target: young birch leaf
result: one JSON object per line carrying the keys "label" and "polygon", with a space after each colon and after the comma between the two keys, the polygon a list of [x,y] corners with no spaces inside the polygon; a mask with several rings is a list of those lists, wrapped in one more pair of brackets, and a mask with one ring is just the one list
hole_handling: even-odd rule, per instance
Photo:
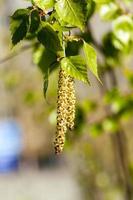
{"label": "young birch leaf", "polygon": [[44,77],[44,81],[43,88],[44,96],[46,99],[46,95],[48,87],[49,79],[49,75],[56,67],[56,55],[52,52],[48,50],[46,50],[41,44],[39,47],[34,50],[33,56],[33,60],[36,65],[38,65],[38,66],[42,72]]}
{"label": "young birch leaf", "polygon": [[61,19],[65,22],[67,22],[67,23],[80,28],[82,30],[84,29],[85,21],[85,17],[83,11],[83,7],[84,3],[82,3],[78,0],[79,1],[71,0],[58,0],[56,4],[55,3],[55,8],[58,15],[60,19]]}
{"label": "young birch leaf", "polygon": [[38,38],[39,42],[45,46],[47,48],[54,52],[61,51],[62,51],[62,48],[60,40],[57,33],[52,27],[51,25],[47,23],[48,24],[44,24],[44,25],[41,30],[40,30],[38,34]]}
{"label": "young birch leaf", "polygon": [[37,10],[33,10],[31,13],[30,18],[30,30],[29,28],[30,33],[34,33],[38,30],[40,23],[40,18],[39,14]]}
{"label": "young birch leaf", "polygon": [[40,8],[45,11],[45,10],[53,7],[54,5],[54,0],[32,0],[32,2]]}
{"label": "young birch leaf", "polygon": [[14,22],[14,20],[11,20],[10,27],[11,27],[10,31],[11,29],[12,39],[12,44],[15,45],[25,38],[26,35],[28,30],[28,25],[27,20],[23,19],[25,20],[18,20]]}
{"label": "young birch leaf", "polygon": [[25,38],[28,30],[29,24],[29,18],[28,13],[29,13],[28,9],[20,9],[16,11],[11,17],[10,25],[10,29],[12,37],[12,44],[15,45]]}
{"label": "young birch leaf", "polygon": [[29,11],[28,9],[18,9],[18,11],[17,9],[11,17],[12,19],[17,20],[21,20],[21,19],[26,17],[27,15],[28,17]]}
{"label": "young birch leaf", "polygon": [[72,77],[82,81],[86,83],[90,83],[89,82],[87,74],[87,68],[83,59],[81,56],[69,56],[71,57],[66,57],[61,60],[61,65],[62,69],[64,69],[67,73],[68,74]]}
{"label": "young birch leaf", "polygon": [[84,43],[83,48],[86,60],[86,63],[88,67],[91,71],[97,78],[100,82],[100,80],[98,74],[97,63],[97,59],[96,50],[95,52],[94,48],[84,41]]}
{"label": "young birch leaf", "polygon": [[41,70],[43,74],[43,75],[47,74],[48,69],[49,69],[49,73],[54,70],[55,65],[52,64],[55,63],[56,63],[57,57],[56,59],[56,54],[55,54],[49,50],[45,48],[41,45],[39,47],[34,50],[33,55],[33,61]]}
{"label": "young birch leaf", "polygon": [[95,10],[96,5],[94,1],[92,0],[87,0],[86,12],[86,16],[87,20],[87,22],[90,17],[91,17]]}

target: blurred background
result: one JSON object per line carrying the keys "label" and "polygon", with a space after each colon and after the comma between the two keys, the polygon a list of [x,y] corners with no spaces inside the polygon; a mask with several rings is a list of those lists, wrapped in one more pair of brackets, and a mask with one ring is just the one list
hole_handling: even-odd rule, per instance
{"label": "blurred background", "polygon": [[[15,49],[11,50],[11,46],[9,26],[9,16],[18,8],[26,7],[28,3],[21,0],[1,0],[0,3],[0,100],[0,198],[4,200],[129,200],[133,199],[133,191],[132,187],[133,179],[133,159],[132,155],[133,151],[133,118],[132,114],[133,110],[133,83],[132,56],[123,56],[112,47],[110,41],[110,36],[111,25],[100,21],[99,16],[94,15],[91,20],[90,25],[94,38],[94,42],[98,49],[99,72],[104,85],[97,82],[95,78],[90,75],[92,86],[88,86],[78,82],[75,85],[78,103],[77,108],[76,127],[74,131],[67,135],[67,140],[64,154],[57,156],[54,155],[53,144],[56,122],[56,108],[57,78],[58,72],[54,72],[51,76],[47,102],[43,96],[43,77],[41,71],[33,64],[32,57],[32,50],[27,48],[28,42],[18,45]],[[99,51],[102,40],[103,42],[104,55]],[[90,40],[90,32],[84,35],[86,40]]]}

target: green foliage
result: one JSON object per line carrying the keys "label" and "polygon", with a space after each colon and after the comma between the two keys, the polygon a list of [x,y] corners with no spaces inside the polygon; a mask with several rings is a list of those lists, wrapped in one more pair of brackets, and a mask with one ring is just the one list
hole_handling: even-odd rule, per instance
{"label": "green foliage", "polygon": [[98,75],[97,66],[97,56],[95,51],[94,48],[84,41],[84,43],[83,48],[86,59],[87,65],[94,75],[99,79]]}
{"label": "green foliage", "polygon": [[94,1],[92,0],[87,0],[86,14],[87,21],[91,16],[92,16],[95,10],[96,5]]}
{"label": "green foliage", "polygon": [[12,38],[12,44],[15,45],[19,42],[25,38],[28,30],[29,22],[28,13],[28,9],[20,9],[16,11],[11,18],[10,27]]}
{"label": "green foliage", "polygon": [[[88,77],[87,73],[88,69],[99,79],[97,63],[97,52],[91,44],[93,42],[93,37],[89,31],[86,31],[86,26],[88,21],[95,11],[98,11],[102,20],[112,22],[112,28],[108,33],[104,35],[101,49],[106,59],[104,70],[119,64],[121,63],[121,55],[132,52],[133,46],[133,15],[125,12],[118,2],[111,0],[60,0],[56,1],[52,0],[32,0],[31,2],[32,6],[24,9],[19,9],[11,16],[10,27],[12,39],[12,44],[15,45],[24,39],[29,40],[33,45],[33,61],[42,71],[44,79],[44,85],[43,89],[45,98],[48,87],[50,73],[60,66],[66,71],[66,73],[79,80],[85,83],[89,83]],[[117,119],[128,110],[132,110],[130,106],[126,105],[126,100],[131,105],[132,100],[131,96],[123,99],[118,95],[114,95],[112,101],[106,102],[112,104],[111,108]],[[72,32],[76,28],[80,29],[79,30],[78,34]],[[131,84],[132,80],[132,76],[130,76],[129,81]],[[127,3],[132,2],[129,0],[124,1]],[[79,55],[81,51],[84,54]],[[110,125],[112,123],[109,119]]]}
{"label": "green foliage", "polygon": [[[52,0],[31,0],[32,6],[25,9],[19,9],[11,16],[10,27],[12,38],[12,44],[15,45],[24,39],[29,40],[33,45],[33,62],[39,67],[43,74],[44,80],[44,85],[43,89],[45,98],[49,82],[49,77],[52,71],[59,67],[65,70],[67,74],[85,83],[89,83],[88,76],[88,69],[99,79],[97,63],[97,53],[91,43],[95,43],[91,34],[90,30],[86,29],[88,21],[95,11],[98,11],[102,20],[112,22],[112,27],[110,31],[104,35],[101,46],[101,50],[106,59],[103,65],[103,72],[121,63],[121,57],[132,52],[133,46],[133,15],[127,13],[115,0],[60,0],[56,1]],[[106,119],[93,125],[94,135],[98,132],[110,131],[112,132],[117,129],[117,123],[123,116],[127,116],[127,114],[132,112],[132,103],[133,99],[131,94],[124,97],[116,90],[112,90],[105,96],[105,104],[110,104],[111,111],[115,117],[109,116]],[[132,73],[128,74],[128,79],[130,84],[132,85]],[[79,29],[78,34],[72,32],[75,28]],[[131,1],[127,0],[126,3]]]}
{"label": "green foliage", "polygon": [[132,20],[131,16],[125,15],[123,15],[119,17],[113,22],[113,33],[114,35],[113,42],[116,48],[117,48],[125,52],[129,52],[133,46],[133,18]]}
{"label": "green foliage", "polygon": [[[132,0],[123,0],[119,1],[115,0],[31,0],[31,7],[24,9],[20,9],[15,12],[11,18],[10,26],[13,46],[17,44],[24,39],[29,40],[29,41],[33,47],[33,60],[34,62],[42,72],[44,82],[43,87],[44,97],[46,98],[47,91],[50,79],[49,78],[52,72],[57,68],[62,68],[68,75],[85,83],[89,84],[88,73],[89,69],[99,81],[98,70],[101,74],[101,79],[103,79],[103,88],[99,99],[98,102],[86,100],[81,103],[77,108],[75,124],[76,124],[74,134],[68,137],[76,140],[82,137],[82,133],[86,133],[85,138],[83,135],[83,143],[88,136],[90,142],[90,135],[94,137],[98,137],[105,133],[108,134],[116,134],[121,132],[123,123],[123,121],[125,126],[126,119],[132,118],[133,110],[133,97],[132,93],[133,87],[133,72],[129,69],[125,73],[127,78],[128,90],[126,94],[121,92],[122,89],[123,92],[123,80],[119,82],[121,83],[121,90],[114,88],[118,86],[117,79],[119,80],[122,73],[122,68],[125,64],[124,59],[131,55],[133,51],[133,14],[130,5],[132,6]],[[96,40],[91,27],[91,22],[95,23],[95,21],[89,19],[95,14],[99,13],[100,20],[104,23],[108,24],[109,29],[103,36],[100,42]],[[33,106],[39,98],[30,91],[27,92],[24,99],[27,104]],[[52,112],[50,119],[55,124],[56,114]],[[13,87],[17,83],[8,82],[9,86]],[[95,183],[99,179],[99,183],[102,179],[96,177]],[[99,52],[101,56],[97,56],[97,52]],[[92,27],[96,27],[94,23]],[[51,80],[55,83],[55,79]],[[107,199],[104,195],[103,198]]]}
{"label": "green foliage", "polygon": [[56,60],[56,54],[51,51],[46,49],[46,48],[41,45],[40,45],[36,47],[35,46],[33,53],[33,60],[36,65],[38,65],[44,75],[48,70],[48,68],[50,72],[53,70],[55,65],[57,61]]}
{"label": "green foliage", "polygon": [[33,60],[36,65],[38,65],[38,66],[42,72],[44,77],[44,88],[43,86],[44,97],[46,97],[46,93],[48,88],[49,77],[49,73],[50,73],[57,67],[56,54],[49,50],[45,50],[47,49],[41,45],[40,45],[36,47],[35,48],[33,54]]}
{"label": "green foliage", "polygon": [[112,41],[113,37],[113,33],[111,32],[110,32],[106,33],[106,34],[103,38],[103,42],[102,40],[103,44],[103,51],[106,56],[106,58],[111,58],[114,59],[112,60],[117,59],[118,62],[118,58],[119,52],[117,48],[114,47],[116,46],[114,46]]}
{"label": "green foliage", "polygon": [[124,74],[128,81],[130,86],[131,86],[132,89],[133,85],[133,71],[132,70],[127,68],[126,70],[125,68],[125,73]]}
{"label": "green foliage", "polygon": [[45,10],[53,7],[54,5],[54,0],[32,0],[32,3],[39,7],[40,9]]}
{"label": "green foliage", "polygon": [[85,16],[83,12],[83,9],[84,3],[80,1],[82,0],[73,1],[75,0],[58,0],[55,6],[56,11],[60,19],[69,24],[73,26],[78,27],[82,30],[84,29],[85,20]]}
{"label": "green foliage", "polygon": [[92,137],[97,137],[103,134],[103,128],[101,123],[96,123],[92,125],[91,125],[89,129],[90,135],[94,136]]}
{"label": "green foliage", "polygon": [[45,46],[48,50],[49,49],[54,52],[57,52],[62,50],[62,46],[61,45],[60,40],[57,33],[56,32],[52,27],[51,25],[47,23],[43,23],[41,30],[38,33],[38,39],[40,43],[44,45],[44,48]]}
{"label": "green foliage", "polygon": [[[74,28],[78,28],[83,31],[84,31],[89,18],[91,17],[95,10],[95,5],[94,1],[90,0],[79,1],[71,0],[61,0],[57,1],[51,0],[34,0],[30,2],[34,5],[25,9],[20,9],[15,12],[11,17],[11,21],[10,26],[12,38],[12,44],[15,45],[21,41],[21,40],[26,39],[32,42],[34,50],[33,58],[35,63],[37,64],[43,73],[44,79],[44,94],[46,97],[47,87],[48,89],[49,76],[53,69],[60,66],[71,76],[86,83],[90,82],[89,81],[87,75],[87,66],[99,80],[97,69],[97,59],[96,52],[92,46],[89,43],[84,41],[84,37],[80,36],[72,35],[70,31]],[[84,55],[85,53],[85,59],[78,54],[83,45]],[[34,49],[34,44],[38,46]],[[43,45],[43,47],[39,45]]]}
{"label": "green foliage", "polygon": [[76,41],[72,40],[73,41],[67,41],[65,51],[66,56],[74,56],[78,54],[79,54],[79,52],[82,46],[82,41],[78,40],[80,41]]}
{"label": "green foliage", "polygon": [[82,57],[80,56],[70,56],[72,57],[67,57],[62,59],[61,62],[61,66],[67,73],[73,77],[86,83],[88,83],[87,69],[84,61]]}
{"label": "green foliage", "polygon": [[108,133],[116,133],[119,128],[119,126],[114,116],[113,117],[109,117],[104,120],[102,126],[103,124],[103,130]]}
{"label": "green foliage", "polygon": [[30,15],[30,19],[28,20],[30,20],[30,24],[29,31],[31,33],[33,33],[37,32],[38,29],[40,24],[40,18],[39,14],[37,10],[33,10]]}
{"label": "green foliage", "polygon": [[132,94],[126,95],[125,96],[121,94],[120,93],[117,89],[114,89],[112,90],[105,95],[105,102],[106,104],[110,104],[111,106],[112,113],[114,113],[115,119],[115,120],[119,120],[120,119],[124,117],[122,116],[130,116],[131,113],[132,115],[133,109],[133,96]]}
{"label": "green foliage", "polygon": [[115,18],[121,14],[121,11],[118,5],[114,2],[108,2],[110,3],[103,4],[100,6],[99,11],[100,15],[102,19],[108,21],[106,20],[111,20]]}
{"label": "green foliage", "polygon": [[94,2],[96,2],[98,4],[104,4],[112,2],[112,0],[94,0]]}
{"label": "green foliage", "polygon": [[38,101],[40,97],[36,92],[32,90],[27,90],[29,91],[25,91],[23,98],[24,103],[28,106],[35,106],[33,105],[37,104]]}

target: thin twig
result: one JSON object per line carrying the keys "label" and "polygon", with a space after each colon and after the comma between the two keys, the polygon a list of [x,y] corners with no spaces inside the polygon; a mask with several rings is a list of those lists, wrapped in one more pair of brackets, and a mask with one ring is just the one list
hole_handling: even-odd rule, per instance
{"label": "thin twig", "polygon": [[12,59],[18,55],[20,53],[30,49],[31,48],[33,47],[31,45],[27,45],[21,48],[16,52],[14,52],[1,59],[0,60],[0,65],[3,64],[8,61]]}
{"label": "thin twig", "polygon": [[124,2],[123,2],[120,0],[116,0],[116,2],[119,6],[123,13],[124,14],[130,14],[130,10],[125,6]]}

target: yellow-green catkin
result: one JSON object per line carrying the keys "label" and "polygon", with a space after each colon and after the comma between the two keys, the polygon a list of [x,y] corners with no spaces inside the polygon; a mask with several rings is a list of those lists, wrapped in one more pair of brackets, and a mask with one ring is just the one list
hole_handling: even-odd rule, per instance
{"label": "yellow-green catkin", "polygon": [[75,101],[76,103],[74,84],[74,79],[70,76],[62,69],[60,69],[59,73],[58,90],[57,109],[57,120],[56,133],[54,145],[55,149],[55,153],[58,154],[62,152],[64,147],[65,141],[65,135],[68,129],[72,130],[74,128],[75,114]]}
{"label": "yellow-green catkin", "polygon": [[61,153],[64,147],[65,139],[65,135],[67,131],[67,107],[68,109],[67,93],[68,81],[69,77],[63,69],[60,69],[59,73],[58,90],[57,108],[57,120],[56,133],[54,145],[55,149],[55,153],[57,154]]}
{"label": "yellow-green catkin", "polygon": [[68,93],[67,91],[68,99],[68,107],[67,112],[68,110],[67,117],[67,127],[71,130],[73,130],[74,129],[75,115],[76,99],[75,92],[74,84],[74,80],[73,78],[69,76],[68,83]]}

